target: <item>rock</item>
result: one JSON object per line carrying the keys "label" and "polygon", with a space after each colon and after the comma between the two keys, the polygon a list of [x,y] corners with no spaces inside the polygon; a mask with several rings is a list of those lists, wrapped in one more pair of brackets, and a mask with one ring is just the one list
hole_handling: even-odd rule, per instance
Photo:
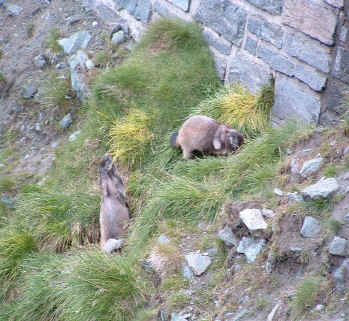
{"label": "rock", "polygon": [[268,313],[267,321],[278,321],[274,318],[277,312],[277,311],[281,305],[279,302],[278,305],[277,303],[269,314]]}
{"label": "rock", "polygon": [[184,11],[187,12],[189,11],[190,4],[190,0],[170,0],[168,1]]}
{"label": "rock", "polygon": [[272,210],[263,208],[262,210],[262,214],[264,217],[271,218],[275,216],[275,214]]}
{"label": "rock", "polygon": [[321,230],[321,226],[320,222],[316,219],[310,216],[306,216],[304,219],[302,227],[300,232],[303,237],[310,238],[317,236],[320,232]]}
{"label": "rock", "polygon": [[209,45],[213,47],[219,52],[224,55],[229,55],[231,51],[232,46],[231,43],[230,43],[219,37],[213,32],[212,31],[208,29],[204,29],[203,31],[203,35],[206,41]]}
{"label": "rock", "polygon": [[11,113],[19,113],[23,111],[24,109],[25,108],[21,105],[16,105],[11,109]]}
{"label": "rock", "polygon": [[16,16],[20,15],[23,10],[23,8],[17,5],[9,3],[5,3],[4,5],[8,12],[8,15],[11,16]]}
{"label": "rock", "polygon": [[37,56],[34,59],[34,64],[37,68],[41,68],[41,69],[45,67],[48,63],[48,61],[46,57],[47,56],[45,56],[41,54]]}
{"label": "rock", "polygon": [[339,188],[339,186],[336,179],[334,178],[329,178],[325,179],[322,179],[318,182],[315,184],[309,186],[302,190],[301,192],[305,200],[312,199],[310,200],[325,199],[331,197]]}
{"label": "rock", "polygon": [[164,234],[161,234],[158,239],[157,242],[159,244],[166,244],[170,243],[170,241],[168,237]]}
{"label": "rock", "polygon": [[319,118],[320,113],[321,103],[319,94],[311,90],[304,84],[294,79],[278,74],[275,81],[275,102],[272,111],[273,120],[279,120],[283,121],[291,118],[292,119],[296,118],[311,123],[317,123]]}
{"label": "rock", "polygon": [[186,261],[188,265],[192,270],[196,276],[199,276],[203,274],[211,264],[211,259],[209,256],[205,256],[197,253],[190,253],[185,256]]}
{"label": "rock", "polygon": [[274,188],[274,194],[281,197],[285,194],[278,188]]}
{"label": "rock", "polygon": [[251,239],[253,238],[247,237],[243,237],[239,244],[238,249],[237,247],[237,252],[245,255],[249,264],[255,261],[258,255],[262,250],[263,246],[265,242],[263,239],[258,241]]}
{"label": "rock", "polygon": [[320,312],[324,310],[325,306],[321,304],[318,304],[314,307],[313,311],[318,312]]}
{"label": "rock", "polygon": [[56,66],[56,70],[60,70],[65,68],[68,66],[64,63],[58,63]]}
{"label": "rock", "polygon": [[35,126],[35,128],[34,128],[36,132],[41,132],[42,128],[41,129],[41,124],[40,123],[36,123]]}
{"label": "rock", "polygon": [[287,193],[288,199],[290,201],[294,201],[300,203],[298,202],[303,202],[303,198],[302,195],[296,192],[292,192],[294,193]]}
{"label": "rock", "polygon": [[64,52],[69,55],[74,53],[80,49],[86,49],[91,39],[91,34],[87,31],[81,31],[72,35],[71,37],[58,40],[59,45],[63,47]]}
{"label": "rock", "polygon": [[348,254],[347,247],[348,242],[347,240],[340,237],[335,236],[331,243],[330,244],[329,249],[329,253],[333,255],[344,256],[345,256]]}
{"label": "rock", "polygon": [[138,1],[137,6],[134,12],[134,16],[143,23],[148,23],[150,20],[152,13],[152,5],[151,0],[141,0],[143,1]]}
{"label": "rock", "polygon": [[6,168],[6,165],[2,163],[0,163],[0,170]]}
{"label": "rock", "polygon": [[315,69],[304,64],[298,63],[294,71],[294,76],[303,82],[307,84],[311,88],[316,91],[321,91],[326,87],[327,77],[319,72]]}
{"label": "rock", "polygon": [[345,218],[343,218],[345,222],[349,223],[349,213],[348,213],[343,217]]}
{"label": "rock", "polygon": [[247,309],[243,309],[243,310],[236,313],[232,319],[230,319],[228,320],[235,321],[241,321],[247,314],[248,316],[248,311]]}
{"label": "rock", "polygon": [[71,113],[68,113],[68,114],[64,116],[64,117],[60,122],[60,126],[63,128],[68,128],[72,123],[72,118]]}
{"label": "rock", "polygon": [[283,3],[284,0],[247,0],[247,2],[251,3],[251,4],[260,9],[268,12],[273,15],[280,15],[282,11]]}
{"label": "rock", "polygon": [[300,171],[300,175],[306,178],[310,176],[319,170],[323,162],[323,158],[321,157],[317,157],[319,158],[312,159],[305,162],[304,162],[303,166]]}
{"label": "rock", "polygon": [[257,41],[254,39],[250,37],[247,37],[244,49],[250,53],[251,55],[256,56],[257,50]]}
{"label": "rock", "polygon": [[269,69],[263,65],[259,63],[257,63],[246,54],[239,52],[235,57],[231,59],[231,63],[230,68],[227,72],[228,72],[228,83],[240,83],[247,87],[252,93],[256,93],[260,91],[264,86],[270,82],[271,74]]}
{"label": "rock", "polygon": [[33,98],[38,91],[37,87],[32,83],[30,82],[26,84],[22,87],[21,96],[22,98],[27,99]]}
{"label": "rock", "polygon": [[3,195],[3,197],[2,195],[0,199],[1,203],[2,203],[6,206],[10,208],[14,207],[15,203],[16,202],[12,199],[11,199],[5,195]]}
{"label": "rock", "polygon": [[239,213],[240,218],[250,231],[263,230],[267,228],[268,226],[264,219],[263,218],[261,211],[258,209],[245,209]]}
{"label": "rock", "polygon": [[82,132],[79,130],[77,131],[76,131],[70,135],[68,139],[70,141],[68,142],[72,142],[75,141],[80,134]]}
{"label": "rock", "polygon": [[340,267],[335,270],[332,275],[335,281],[337,290],[342,291],[344,291],[346,288],[346,284],[349,279],[349,259],[345,259],[340,266]]}
{"label": "rock", "polygon": [[191,280],[193,280],[194,276],[193,272],[192,271],[188,265],[184,263],[183,262],[181,270],[182,276],[186,279],[190,281]]}
{"label": "rock", "polygon": [[347,146],[343,151],[343,155],[345,155],[349,154],[349,146]]}
{"label": "rock", "polygon": [[111,40],[112,43],[117,45],[123,43],[126,39],[125,33],[121,30],[119,31],[114,33]]}
{"label": "rock", "polygon": [[334,38],[337,22],[337,13],[335,9],[326,4],[322,1],[320,2],[316,0],[285,0],[283,11],[283,24],[287,25],[297,30],[301,30],[312,37],[330,46],[334,44]]}
{"label": "rock", "polygon": [[238,245],[238,240],[234,234],[233,233],[231,228],[227,225],[224,228],[218,231],[218,237],[223,241],[225,245],[229,247],[236,246]]}
{"label": "rock", "polygon": [[171,317],[170,321],[187,321],[188,318],[189,320],[190,314],[179,312],[181,313],[177,313],[173,312],[172,314],[171,312]]}
{"label": "rock", "polygon": [[241,46],[243,39],[244,32],[247,18],[247,11],[241,7],[227,1],[213,0],[201,0],[199,6],[194,16],[195,20],[196,20],[202,23],[210,28],[222,36],[223,38],[237,46]]}
{"label": "rock", "polygon": [[103,249],[107,254],[111,254],[114,251],[120,249],[123,245],[123,240],[110,239],[104,244]]}

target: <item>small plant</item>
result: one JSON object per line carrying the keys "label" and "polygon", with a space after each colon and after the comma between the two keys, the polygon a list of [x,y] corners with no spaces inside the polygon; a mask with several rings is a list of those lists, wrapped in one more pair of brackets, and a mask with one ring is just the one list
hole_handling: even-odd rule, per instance
{"label": "small plant", "polygon": [[312,307],[315,303],[320,293],[321,289],[321,283],[323,280],[319,277],[307,277],[297,286],[295,298],[292,303],[293,307],[293,310],[296,315],[300,315],[306,310]]}
{"label": "small plant", "polygon": [[163,281],[161,285],[162,289],[172,291],[178,291],[182,289],[188,288],[189,284],[189,282],[186,278],[185,280],[181,275],[174,275],[172,276],[167,278]]}
{"label": "small plant", "polygon": [[57,53],[61,52],[63,50],[61,46],[59,45],[58,40],[61,36],[61,34],[58,29],[52,29],[48,38],[46,41],[46,47],[51,50],[53,51],[51,52]]}
{"label": "small plant", "polygon": [[16,183],[9,177],[4,177],[0,178],[0,192],[12,192],[14,191],[16,187]]}
{"label": "small plant", "polygon": [[1,82],[5,84],[7,83],[7,81],[5,76],[1,71],[0,74],[0,85],[1,83]]}
{"label": "small plant", "polygon": [[342,223],[335,219],[331,218],[327,220],[326,225],[327,225],[330,232],[336,235],[338,233],[342,226]]}
{"label": "small plant", "polygon": [[68,108],[72,103],[71,96],[73,96],[71,88],[69,79],[64,79],[60,78],[56,72],[50,73],[50,75],[44,85],[42,101],[42,105],[47,108],[53,109],[57,108],[65,112],[66,112]]}
{"label": "small plant", "polygon": [[335,165],[331,164],[329,165],[328,165],[324,171],[323,175],[326,177],[336,177],[338,173],[338,171]]}
{"label": "small plant", "polygon": [[180,293],[175,293],[170,296],[167,303],[168,303],[168,306],[173,309],[179,309],[184,307],[189,304],[191,300],[191,296],[182,292],[178,292]]}
{"label": "small plant", "polygon": [[142,161],[149,147],[153,135],[149,128],[149,124],[151,119],[148,115],[141,111],[137,110],[130,110],[128,114],[119,120],[116,120],[110,130],[110,136],[111,154],[116,160],[120,160],[123,164],[131,166]]}
{"label": "small plant", "polygon": [[35,28],[34,24],[29,24],[27,27],[27,37],[28,39],[32,38],[34,34],[34,30]]}

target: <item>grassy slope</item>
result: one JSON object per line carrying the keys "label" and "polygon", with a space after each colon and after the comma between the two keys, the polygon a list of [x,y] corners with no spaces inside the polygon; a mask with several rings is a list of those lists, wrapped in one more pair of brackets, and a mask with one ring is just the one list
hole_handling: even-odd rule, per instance
{"label": "grassy slope", "polygon": [[[266,120],[262,119],[264,135],[247,143],[239,154],[226,158],[207,158],[199,160],[182,161],[179,151],[170,149],[168,141],[173,130],[177,129],[186,117],[198,111],[214,116],[221,104],[217,104],[218,95],[197,108],[199,103],[217,91],[220,87],[211,56],[198,28],[190,24],[163,20],[153,25],[128,59],[120,67],[108,70],[96,79],[93,96],[88,104],[82,127],[82,133],[75,142],[65,145],[58,151],[56,165],[43,187],[28,186],[19,199],[15,214],[6,221],[6,228],[0,229],[0,272],[0,281],[4,285],[2,295],[4,304],[0,306],[0,320],[42,320],[46,319],[67,320],[129,320],[136,311],[133,307],[143,302],[144,285],[139,283],[135,275],[140,272],[130,269],[136,259],[144,256],[144,249],[162,221],[171,220],[191,223],[203,219],[215,219],[224,201],[247,193],[264,191],[266,183],[271,184],[284,150],[305,133],[304,129],[293,124],[281,129],[266,129]],[[99,157],[126,137],[125,146],[129,140],[135,147],[140,140],[145,146],[122,154],[117,160],[129,174],[128,188],[133,212],[136,217],[133,225],[125,258],[103,256],[98,249],[71,251],[69,249],[97,241],[99,196],[96,175]],[[242,121],[240,128],[246,134],[254,136],[262,130],[253,123],[249,125]],[[269,106],[261,104],[258,98],[248,97],[262,114],[255,117],[267,114],[271,103],[268,95]],[[143,125],[142,137],[126,134]],[[131,117],[135,110],[142,116],[136,119]],[[145,130],[152,133],[143,141]],[[219,113],[223,118],[230,114],[224,111]],[[119,288],[126,288],[131,290],[121,293]],[[118,130],[121,123],[127,131]],[[22,230],[28,241],[22,241]],[[9,243],[15,251],[9,252]],[[6,264],[9,255],[11,265]],[[17,295],[16,301],[10,300]]]}

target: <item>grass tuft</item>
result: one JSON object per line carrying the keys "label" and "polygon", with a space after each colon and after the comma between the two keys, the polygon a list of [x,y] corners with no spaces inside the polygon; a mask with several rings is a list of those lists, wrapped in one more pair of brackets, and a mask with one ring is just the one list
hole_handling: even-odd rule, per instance
{"label": "grass tuft", "polygon": [[239,130],[248,138],[254,137],[266,129],[269,123],[269,115],[274,101],[273,97],[274,95],[272,86],[265,86],[262,90],[260,94],[256,95],[251,94],[247,89],[240,85],[234,85],[231,87],[226,87],[217,92],[212,98],[206,100],[200,104],[194,112],[197,114],[203,114],[211,117],[223,123],[230,125]]}
{"label": "grass tuft", "polygon": [[52,29],[50,32],[48,39],[46,41],[46,48],[47,48],[53,51],[51,52],[58,53],[63,51],[63,48],[59,45],[58,40],[61,36],[61,34],[58,29]]}
{"label": "grass tuft", "polygon": [[110,138],[111,153],[114,159],[120,161],[125,165],[133,165],[142,161],[149,147],[150,142],[153,136],[149,128],[150,121],[151,121],[150,117],[140,110],[130,110],[129,114],[118,120],[116,120],[110,130]]}

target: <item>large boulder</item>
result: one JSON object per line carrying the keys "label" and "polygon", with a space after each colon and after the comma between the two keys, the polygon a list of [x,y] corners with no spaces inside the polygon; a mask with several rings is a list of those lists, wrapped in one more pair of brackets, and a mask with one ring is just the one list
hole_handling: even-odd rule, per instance
{"label": "large boulder", "polygon": [[302,190],[301,192],[305,200],[309,200],[309,199],[313,200],[324,199],[331,197],[334,193],[338,191],[339,187],[339,185],[336,179],[334,178],[329,178],[325,179],[323,178],[315,184],[309,186]]}

